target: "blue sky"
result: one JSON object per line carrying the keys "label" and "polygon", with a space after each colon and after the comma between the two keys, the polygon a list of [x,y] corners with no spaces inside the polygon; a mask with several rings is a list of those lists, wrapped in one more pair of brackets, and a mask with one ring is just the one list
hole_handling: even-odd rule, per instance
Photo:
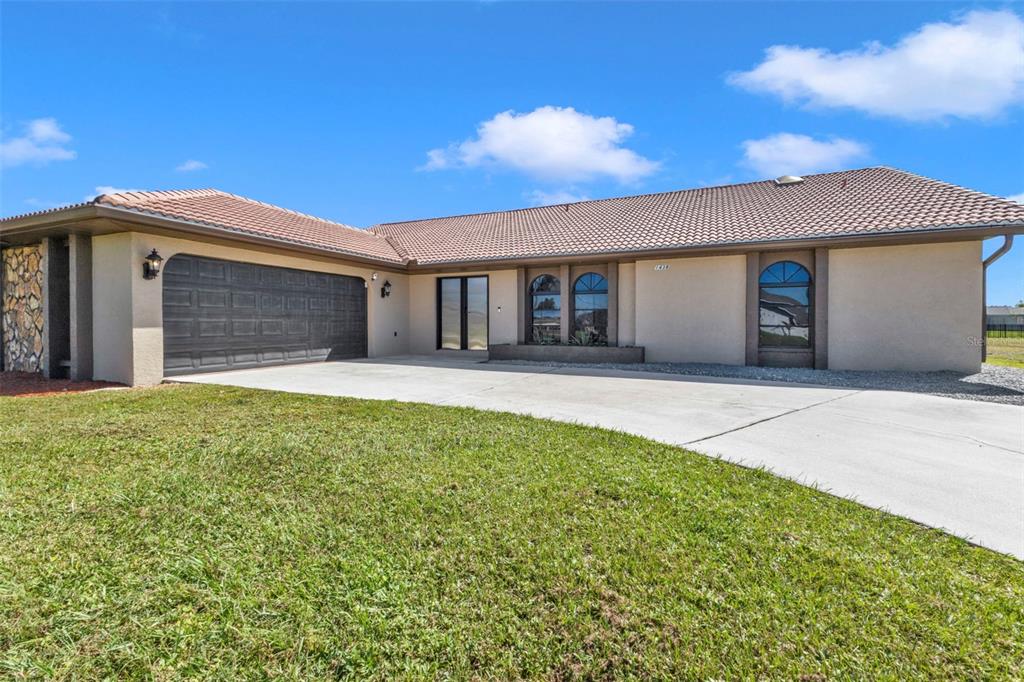
{"label": "blue sky", "polygon": [[[84,199],[103,188],[144,189],[214,187],[359,226],[385,221],[510,208],[576,198],[594,198],[752,180],[789,170],[805,172],[883,163],[1001,196],[1024,195],[1024,10],[1015,5],[933,3],[521,4],[498,2],[449,4],[3,3],[0,118],[5,148],[0,211],[6,216]],[[1012,303],[1024,298],[1024,244],[1020,244],[990,272],[989,302]]]}

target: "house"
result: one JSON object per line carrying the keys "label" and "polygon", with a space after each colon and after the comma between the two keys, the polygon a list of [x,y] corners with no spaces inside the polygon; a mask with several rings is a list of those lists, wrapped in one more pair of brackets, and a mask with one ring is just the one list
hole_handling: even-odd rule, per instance
{"label": "house", "polygon": [[1024,328],[1024,306],[988,306],[986,309],[986,315],[987,325],[1000,327],[1007,326],[1014,326]]}
{"label": "house", "polygon": [[527,209],[391,223],[361,230],[212,189],[109,194],[88,202],[1,220],[3,368],[145,385],[176,374],[329,359],[502,349],[504,356],[555,357],[569,345],[643,354],[646,361],[773,365],[862,370],[979,370],[982,357],[984,267],[981,240],[1024,232],[1024,205],[890,168],[873,168]]}

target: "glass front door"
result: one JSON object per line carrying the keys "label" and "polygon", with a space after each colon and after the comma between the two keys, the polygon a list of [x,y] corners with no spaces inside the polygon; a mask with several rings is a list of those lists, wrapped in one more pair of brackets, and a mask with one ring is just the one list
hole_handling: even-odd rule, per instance
{"label": "glass front door", "polygon": [[488,346],[488,280],[486,276],[476,277],[451,277],[438,279],[438,332],[437,347],[441,349],[462,350],[486,350]]}

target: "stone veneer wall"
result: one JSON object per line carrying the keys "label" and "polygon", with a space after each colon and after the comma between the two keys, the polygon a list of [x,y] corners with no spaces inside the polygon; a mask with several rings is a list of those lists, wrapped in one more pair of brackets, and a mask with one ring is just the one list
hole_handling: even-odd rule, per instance
{"label": "stone veneer wall", "polygon": [[43,359],[44,323],[43,291],[44,275],[42,250],[39,244],[23,247],[2,249],[3,284],[1,302],[4,364],[4,370],[34,372],[41,371]]}

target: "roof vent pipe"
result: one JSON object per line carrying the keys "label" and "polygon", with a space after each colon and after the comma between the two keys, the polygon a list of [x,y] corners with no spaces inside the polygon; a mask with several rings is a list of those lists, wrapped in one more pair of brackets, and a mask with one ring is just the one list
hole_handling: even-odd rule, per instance
{"label": "roof vent pipe", "polygon": [[792,175],[784,175],[777,177],[774,181],[775,185],[780,186],[795,185],[803,183],[804,181],[803,177]]}

